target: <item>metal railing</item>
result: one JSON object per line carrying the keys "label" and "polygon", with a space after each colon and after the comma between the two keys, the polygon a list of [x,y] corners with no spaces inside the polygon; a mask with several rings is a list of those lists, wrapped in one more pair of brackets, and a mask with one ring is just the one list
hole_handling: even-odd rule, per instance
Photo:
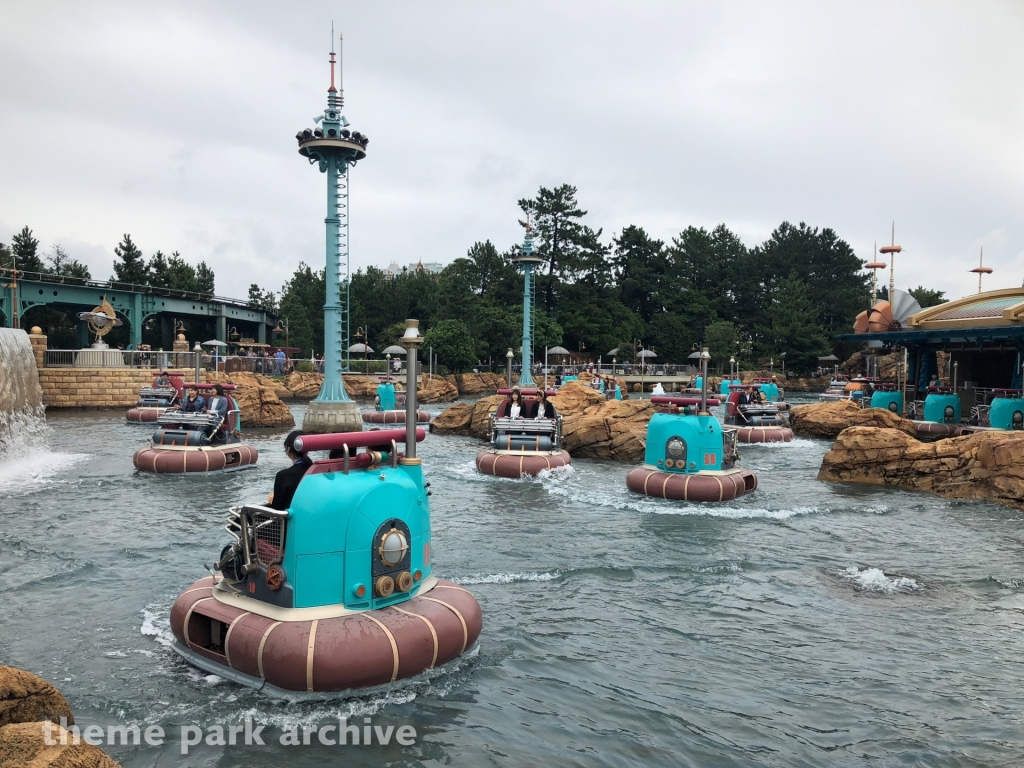
{"label": "metal railing", "polygon": [[193,369],[195,362],[195,355],[191,352],[172,352],[85,348],[87,349],[67,350],[47,349],[44,354],[44,367],[51,368],[126,368],[159,370],[166,369]]}

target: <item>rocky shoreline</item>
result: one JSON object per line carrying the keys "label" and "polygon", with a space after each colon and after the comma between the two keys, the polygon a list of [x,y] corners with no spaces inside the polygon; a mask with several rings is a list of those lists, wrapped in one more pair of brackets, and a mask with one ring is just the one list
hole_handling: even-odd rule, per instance
{"label": "rocky shoreline", "polygon": [[[121,768],[118,764],[99,748],[81,741],[76,745],[73,734],[60,725],[61,719],[69,727],[74,726],[75,718],[68,702],[54,686],[36,675],[13,667],[0,666],[0,768],[27,766],[35,768]],[[50,743],[47,742],[46,722],[52,723],[49,729]]]}

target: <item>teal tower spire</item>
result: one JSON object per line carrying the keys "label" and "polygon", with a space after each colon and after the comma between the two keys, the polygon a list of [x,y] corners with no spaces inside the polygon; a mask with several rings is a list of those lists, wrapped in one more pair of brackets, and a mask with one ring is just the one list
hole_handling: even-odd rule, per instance
{"label": "teal tower spire", "polygon": [[520,386],[536,386],[531,374],[534,324],[532,302],[534,290],[532,282],[532,272],[535,266],[540,264],[543,260],[540,256],[533,253],[532,234],[528,215],[524,240],[521,252],[511,260],[523,269],[524,276],[523,321],[522,344],[522,370],[519,382]]}
{"label": "teal tower spire", "polygon": [[324,360],[324,380],[319,395],[308,407],[302,426],[305,432],[361,431],[362,423],[358,408],[347,395],[342,376],[350,367],[349,343],[350,330],[349,194],[350,178],[349,169],[365,158],[368,138],[359,132],[350,130],[348,121],[341,113],[344,103],[343,90],[335,86],[335,53],[332,45],[330,56],[330,86],[327,92],[327,106],[322,115],[313,118],[316,127],[302,130],[296,134],[300,152],[327,177],[326,254],[326,302],[324,306],[325,339]]}

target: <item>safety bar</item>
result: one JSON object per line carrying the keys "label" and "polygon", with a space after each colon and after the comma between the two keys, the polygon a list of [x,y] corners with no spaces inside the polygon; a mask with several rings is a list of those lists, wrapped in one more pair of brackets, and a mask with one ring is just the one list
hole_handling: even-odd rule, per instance
{"label": "safety bar", "polygon": [[[342,449],[345,445],[350,448],[372,446],[386,445],[392,441],[403,443],[407,442],[405,429],[393,429],[362,432],[335,433],[316,435],[305,435],[295,438],[294,448],[300,452]],[[427,432],[422,428],[417,428],[415,432],[417,442],[424,441]]]}
{"label": "safety bar", "polygon": [[[699,406],[701,403],[701,398],[687,397],[654,396],[649,399],[654,404],[658,404],[682,406]],[[716,406],[721,404],[721,400],[717,398],[708,398],[706,402],[708,406]]]}

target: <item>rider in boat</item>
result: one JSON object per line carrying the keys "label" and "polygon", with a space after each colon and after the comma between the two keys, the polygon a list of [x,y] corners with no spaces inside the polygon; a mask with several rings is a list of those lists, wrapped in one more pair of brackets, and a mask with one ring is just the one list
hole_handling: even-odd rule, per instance
{"label": "rider in boat", "polygon": [[297,451],[294,446],[295,440],[305,434],[300,430],[294,430],[286,436],[284,443],[284,450],[289,459],[293,462],[291,466],[278,472],[275,478],[274,491],[267,497],[267,503],[272,509],[281,510],[287,510],[290,506],[299,483],[312,463],[305,452]]}
{"label": "rider in boat", "polygon": [[[214,384],[215,395],[209,399],[206,410],[210,412],[215,413],[220,417],[222,426],[227,421],[228,413],[231,408],[229,399],[224,396],[223,387],[219,384]],[[219,426],[215,427],[211,426],[209,434],[212,440],[216,440],[220,431]]]}
{"label": "rider in boat", "polygon": [[557,415],[554,405],[547,399],[546,391],[541,387],[537,393],[537,410],[536,419],[555,419]]}
{"label": "rider in boat", "polygon": [[195,386],[188,387],[188,393],[183,402],[175,407],[184,413],[202,413],[206,408],[206,401],[199,393],[199,389]]}

